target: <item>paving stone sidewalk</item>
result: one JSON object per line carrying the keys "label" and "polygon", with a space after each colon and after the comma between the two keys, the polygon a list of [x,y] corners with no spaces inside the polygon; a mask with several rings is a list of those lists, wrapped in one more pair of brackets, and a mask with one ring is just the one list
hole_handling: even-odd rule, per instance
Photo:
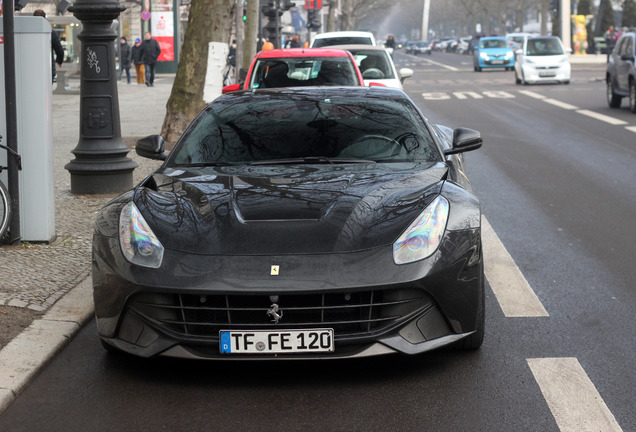
{"label": "paving stone sidewalk", "polygon": [[[57,239],[50,244],[34,244],[24,243],[18,246],[1,245],[0,253],[0,305],[26,309],[37,312],[44,312],[61,297],[90,275],[91,239],[96,211],[115,195],[74,195],[70,193],[70,176],[64,165],[74,158],[71,152],[77,145],[79,137],[79,95],[62,95],[54,94],[52,98],[53,110],[53,128],[56,231]],[[133,145],[139,137],[160,133],[165,114],[165,106],[170,94],[174,75],[159,75],[152,89],[143,85],[118,83],[122,136],[126,145]],[[159,162],[141,158],[132,151],[127,155],[140,165],[134,172],[134,184],[142,179],[158,166]]]}

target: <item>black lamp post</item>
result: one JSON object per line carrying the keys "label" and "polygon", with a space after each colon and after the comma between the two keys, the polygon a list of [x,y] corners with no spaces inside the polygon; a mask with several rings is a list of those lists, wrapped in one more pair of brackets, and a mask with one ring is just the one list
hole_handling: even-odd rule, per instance
{"label": "black lamp post", "polygon": [[80,135],[78,145],[72,152],[76,157],[65,166],[71,176],[71,192],[78,194],[94,194],[120,192],[130,189],[133,184],[133,171],[138,165],[126,156],[129,150],[121,140],[121,131],[115,59],[114,42],[118,36],[111,27],[112,23],[125,8],[115,0],[77,0],[68,10],[82,22],[83,30],[78,36],[81,42],[81,60],[80,67],[81,77],[80,100]]}

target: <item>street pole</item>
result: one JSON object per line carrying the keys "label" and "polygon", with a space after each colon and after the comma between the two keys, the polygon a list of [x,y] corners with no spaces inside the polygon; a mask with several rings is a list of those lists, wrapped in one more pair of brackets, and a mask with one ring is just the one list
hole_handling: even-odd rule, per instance
{"label": "street pole", "polygon": [[82,22],[83,29],[77,38],[81,41],[80,68],[81,79],[80,96],[80,135],[78,145],[72,152],[76,157],[64,167],[69,171],[71,179],[71,192],[75,194],[96,194],[122,192],[133,187],[133,171],[138,165],[126,156],[130,150],[122,141],[115,60],[114,41],[118,36],[111,28],[111,24],[125,8],[116,0],[77,0],[68,10]]}
{"label": "street pole", "polygon": [[571,0],[561,0],[561,36],[563,44],[567,48],[571,48]]}
{"label": "street pole", "polygon": [[[18,143],[17,124],[15,56],[14,19],[13,1],[4,2],[3,15],[3,28],[5,87],[6,130],[5,145],[18,154]],[[18,164],[15,157],[7,152],[8,180],[8,191],[11,198],[12,218],[10,222],[9,229],[10,237],[8,243],[12,244],[20,242],[21,236],[19,188],[19,181]]]}
{"label": "street pole", "polygon": [[428,36],[429,16],[430,4],[430,0],[424,0],[423,11],[422,27],[422,31],[421,40],[425,41],[428,40]]}

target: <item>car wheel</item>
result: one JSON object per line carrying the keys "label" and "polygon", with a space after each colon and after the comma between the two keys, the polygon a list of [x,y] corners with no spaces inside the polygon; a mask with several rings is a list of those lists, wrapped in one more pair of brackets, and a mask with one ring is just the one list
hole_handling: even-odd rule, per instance
{"label": "car wheel", "polygon": [[629,104],[630,109],[632,113],[636,113],[636,79],[632,79],[630,82]]}
{"label": "car wheel", "polygon": [[621,104],[622,97],[616,94],[614,90],[614,86],[610,77],[607,80],[606,94],[607,96],[607,101],[610,108],[619,108]]}
{"label": "car wheel", "polygon": [[563,84],[567,85],[570,84],[570,80],[567,80],[563,81]]}
{"label": "car wheel", "polygon": [[476,327],[475,332],[465,338],[458,341],[456,347],[465,350],[475,350],[481,347],[483,343],[485,332],[485,294],[484,289],[483,256],[480,265],[482,284],[480,292],[480,298],[478,302],[478,307],[476,317]]}
{"label": "car wheel", "polygon": [[515,69],[515,83],[517,84],[521,84],[522,81],[519,78]]}

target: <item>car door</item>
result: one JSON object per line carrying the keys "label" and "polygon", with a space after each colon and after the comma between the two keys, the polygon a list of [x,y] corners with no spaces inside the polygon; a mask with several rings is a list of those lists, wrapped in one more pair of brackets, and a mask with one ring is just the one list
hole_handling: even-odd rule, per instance
{"label": "car door", "polygon": [[634,61],[634,42],[632,37],[629,35],[623,38],[619,47],[618,54],[615,59],[617,76],[617,83],[618,87],[621,92],[629,92],[629,73]]}

